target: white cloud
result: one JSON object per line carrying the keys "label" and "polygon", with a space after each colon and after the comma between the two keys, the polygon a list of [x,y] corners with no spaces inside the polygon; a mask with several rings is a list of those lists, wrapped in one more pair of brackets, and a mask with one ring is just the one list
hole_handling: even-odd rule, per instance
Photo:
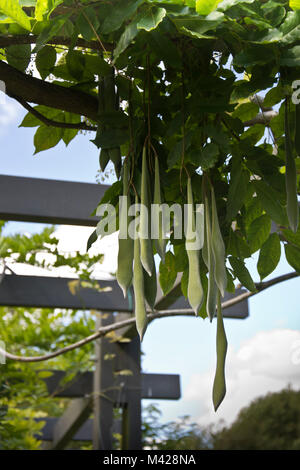
{"label": "white cloud", "polygon": [[191,378],[189,383],[184,391],[184,398],[196,407],[196,413],[198,424],[204,426],[212,423],[216,425],[223,419],[227,425],[233,422],[242,408],[249,405],[252,400],[269,392],[279,391],[289,385],[296,389],[300,389],[300,331],[285,329],[278,329],[269,331],[260,332],[243,343],[240,349],[236,351],[229,346],[226,363],[226,376],[227,390],[225,398],[215,414],[211,399],[214,370],[210,370],[203,374],[194,374]]}
{"label": "white cloud", "polygon": [[18,119],[19,121],[20,111],[21,113],[20,105],[15,101],[11,99],[6,95],[2,92],[0,92],[0,124],[1,134],[5,133],[4,132],[5,127],[11,125],[9,124],[16,123]]}

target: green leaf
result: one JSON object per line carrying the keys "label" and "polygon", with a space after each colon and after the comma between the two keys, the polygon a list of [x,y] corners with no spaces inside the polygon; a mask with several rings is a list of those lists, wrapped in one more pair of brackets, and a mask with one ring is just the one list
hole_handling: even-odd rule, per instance
{"label": "green leaf", "polygon": [[80,33],[84,39],[88,41],[93,39],[95,35],[95,31],[97,31],[100,25],[98,17],[93,7],[86,7],[80,13],[76,20],[76,25]]}
{"label": "green leaf", "polygon": [[285,239],[290,243],[299,247],[300,249],[300,225],[296,233],[289,229],[286,229],[282,230],[282,233]]}
{"label": "green leaf", "polygon": [[42,79],[44,79],[50,74],[54,67],[56,62],[56,51],[54,47],[47,45],[40,49],[36,56],[36,61],[35,61],[37,69],[39,72]]}
{"label": "green leaf", "polygon": [[107,149],[114,148],[119,146],[123,144],[128,140],[129,136],[127,131],[123,129],[113,128],[111,128],[107,130],[104,130],[101,134],[99,133],[96,138],[92,141],[98,148]]}
{"label": "green leaf", "polygon": [[132,21],[129,25],[127,25],[118,42],[115,49],[114,50],[114,63],[123,51],[124,52],[127,48],[132,42],[137,35],[139,31],[137,27],[137,21],[138,23],[137,17],[136,19]]}
{"label": "green leaf", "polygon": [[268,238],[270,233],[271,227],[271,219],[267,214],[263,214],[252,222],[248,230],[248,240],[251,251],[253,253],[260,249],[263,244]]}
{"label": "green leaf", "polygon": [[230,293],[235,293],[235,287],[233,278],[228,269],[226,269],[227,278],[227,282],[226,291]]}
{"label": "green leaf", "polygon": [[60,16],[54,19],[56,20],[50,20],[47,24],[47,25],[42,31],[39,35],[37,39],[35,48],[34,48],[33,52],[36,53],[48,42],[50,41],[52,37],[59,34],[68,19],[70,15],[70,12],[69,14],[63,15],[58,15]]}
{"label": "green leaf", "polygon": [[100,55],[95,55],[85,54],[85,68],[90,72],[94,74],[94,75],[105,76],[109,75],[111,72],[111,66],[102,58],[98,56]]}
{"label": "green leaf", "polygon": [[165,256],[165,262],[160,261],[159,272],[159,282],[165,296],[170,290],[171,290],[175,282],[177,276],[177,272],[175,266],[175,257],[172,252],[168,251]]}
{"label": "green leaf", "polygon": [[196,11],[201,15],[207,15],[209,14],[216,9],[219,3],[221,3],[222,0],[196,0]]}
{"label": "green leaf", "polygon": [[[39,105],[34,107],[34,109],[44,116],[48,118],[49,119],[63,121],[63,115],[62,111],[54,108],[50,108],[46,106],[42,105]],[[19,126],[20,127],[36,127],[41,125],[42,124],[40,120],[35,116],[31,113],[30,112],[25,115],[25,116],[22,122]]]}
{"label": "green leaf", "polygon": [[227,201],[227,211],[226,218],[229,223],[236,215],[241,208],[244,202],[245,198],[247,194],[247,188],[249,181],[249,172],[243,169],[240,160],[234,162],[233,167],[231,173],[231,177]]}
{"label": "green leaf", "polygon": [[243,286],[247,289],[252,292],[256,292],[256,287],[248,270],[245,265],[243,261],[237,258],[231,256],[229,259],[231,265],[235,275],[239,280]]}
{"label": "green leaf", "polygon": [[279,29],[282,34],[282,37],[281,42],[285,45],[291,44],[295,42],[299,39],[300,29],[300,10],[295,10],[297,11],[288,12],[284,22],[282,24]]}
{"label": "green leaf", "polygon": [[281,252],[280,241],[279,237],[277,233],[272,233],[265,242],[262,246],[259,254],[259,258],[257,264],[257,269],[261,279],[262,280],[274,271],[278,264],[280,260]]}
{"label": "green leaf", "polygon": [[93,244],[94,243],[96,242],[98,238],[97,234],[97,230],[95,229],[91,234],[88,239],[87,244],[87,252],[90,249]]}
{"label": "green leaf", "polygon": [[181,279],[181,290],[185,298],[187,299],[187,295],[188,285],[189,273],[187,268],[183,273]]}
{"label": "green leaf", "polygon": [[292,67],[299,67],[300,65],[300,46],[295,46],[291,49],[287,50],[285,50],[283,55],[281,59],[280,60],[280,65]]}
{"label": "green leaf", "polygon": [[44,370],[43,371],[39,371],[38,373],[38,377],[42,379],[50,377],[53,375],[53,372]]}
{"label": "green leaf", "polygon": [[289,3],[291,9],[296,10],[300,10],[300,0],[290,0]]}
{"label": "green leaf", "polygon": [[101,25],[101,34],[107,34],[113,32],[119,29],[125,21],[129,20],[134,14],[137,10],[140,5],[144,3],[145,0],[126,0],[128,1],[115,2],[110,6],[103,21]]}
{"label": "green leaf", "polygon": [[23,10],[18,0],[0,0],[0,11],[1,11],[10,18],[25,29],[29,31],[31,31],[31,26],[30,19]]}
{"label": "green leaf", "polygon": [[38,0],[36,1],[35,12],[35,19],[38,21],[43,21],[43,17],[48,11],[48,6],[49,0]]}
{"label": "green leaf", "polygon": [[229,240],[227,248],[227,252],[235,257],[242,258],[247,258],[251,256],[251,251],[249,246],[243,236],[239,231],[234,231],[230,230],[230,233]]}
{"label": "green leaf", "polygon": [[252,3],[256,0],[243,0],[243,2],[240,1],[242,0],[223,0],[220,4],[217,9],[221,11],[225,11],[231,8],[236,5],[241,3],[246,4]]}
{"label": "green leaf", "polygon": [[74,129],[63,129],[62,135],[62,139],[64,142],[67,147],[71,141],[75,138],[79,131],[80,130]]}
{"label": "green leaf", "polygon": [[156,28],[161,21],[163,20],[166,15],[166,10],[163,8],[155,7],[153,6],[149,8],[149,9],[139,16],[139,19],[137,23],[137,28],[139,29],[143,29],[147,31],[150,31]]}
{"label": "green leaf", "polygon": [[29,44],[25,44],[23,45],[13,45],[9,46],[6,50],[6,57],[8,64],[14,67],[23,72],[26,70],[30,62],[31,56],[31,45]]}
{"label": "green leaf", "polygon": [[85,69],[85,56],[82,52],[75,50],[69,50],[68,54],[66,56],[66,62],[68,70],[71,76],[75,78],[76,80],[81,81],[83,77]]}
{"label": "green leaf", "polygon": [[262,181],[256,181],[252,182],[255,188],[258,197],[266,213],[270,216],[272,220],[280,225],[288,225],[286,213],[284,207],[280,204],[277,192],[268,184],[261,180]]}
{"label": "green leaf", "polygon": [[242,121],[247,121],[255,117],[256,115],[259,111],[259,107],[255,103],[249,102],[247,103],[243,103],[241,104],[237,107],[232,115],[233,118],[238,118]]}
{"label": "green leaf", "polygon": [[41,125],[37,130],[34,137],[35,152],[33,153],[35,154],[53,147],[56,146],[62,137],[62,129],[60,128],[49,126],[45,126]]}
{"label": "green leaf", "polygon": [[[268,107],[272,107],[276,104],[280,103],[284,97],[284,91],[282,86],[278,85],[267,92],[264,99],[264,106]],[[285,51],[285,55],[288,52],[290,51]]]}
{"label": "green leaf", "polygon": [[296,271],[300,273],[300,249],[297,247],[289,244],[285,244],[285,253],[287,261],[295,270]]}
{"label": "green leaf", "polygon": [[213,168],[218,160],[219,156],[219,147],[214,143],[208,143],[203,149],[199,156],[199,164],[202,168],[205,171],[209,169],[209,168]]}
{"label": "green leaf", "polygon": [[182,18],[173,18],[172,20],[176,26],[179,31],[194,37],[201,39],[209,39],[215,36],[205,35],[206,32],[215,30],[219,24],[221,24],[224,19],[224,15],[219,12],[215,12],[205,18],[194,16],[190,17],[186,16]]}

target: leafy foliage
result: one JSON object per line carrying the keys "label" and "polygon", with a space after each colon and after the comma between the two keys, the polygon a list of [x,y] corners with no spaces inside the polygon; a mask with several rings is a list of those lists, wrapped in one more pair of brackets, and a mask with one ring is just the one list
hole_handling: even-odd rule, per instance
{"label": "leafy foliage", "polygon": [[[71,351],[67,354],[53,359],[45,363],[26,364],[9,361],[1,365],[0,392],[0,448],[4,450],[36,450],[40,448],[39,433],[44,424],[43,418],[49,416],[60,416],[68,404],[68,400],[55,398],[49,396],[43,379],[51,374],[50,369],[67,371],[66,378],[62,386],[72,379],[76,374],[85,370],[92,370],[93,365],[92,356],[94,351],[91,343],[82,348]],[[0,307],[0,337],[10,352],[21,355],[28,355],[45,354],[79,340],[88,335],[94,329],[96,312],[89,313],[82,311],[55,309],[45,309]],[[0,242],[1,248],[1,257],[12,270],[15,263],[24,263],[49,269],[62,266],[68,266],[79,278],[78,282],[87,282],[95,263],[101,262],[102,255],[92,258],[78,253],[74,255],[62,255],[57,248],[58,241],[53,235],[55,227],[47,227],[41,232],[30,236],[17,234],[12,236],[1,236]],[[1,231],[5,224],[1,223]],[[34,419],[40,417],[40,422]]]}
{"label": "leafy foliage", "polygon": [[[161,200],[167,204],[185,205],[187,180],[191,178],[194,204],[202,204],[205,198],[204,186],[208,183],[214,190],[221,235],[229,262],[227,290],[232,292],[235,279],[252,292],[256,288],[244,261],[258,251],[258,270],[262,279],[273,271],[279,262],[280,253],[278,241],[283,241],[287,262],[299,272],[299,209],[298,205],[300,156],[299,151],[299,114],[294,85],[300,76],[299,49],[300,19],[299,2],[283,0],[262,1],[254,0],[195,1],[191,0],[118,0],[112,3],[66,0],[37,0],[22,8],[22,2],[4,1],[0,3],[0,35],[15,37],[16,43],[1,50],[2,56],[10,65],[28,73],[28,60],[35,64],[41,78],[63,88],[83,92],[98,101],[97,117],[88,123],[98,129],[92,141],[99,149],[99,166],[103,172],[110,160],[114,165],[117,183],[122,181],[122,166],[125,158],[130,167],[129,196],[141,198],[142,154],[147,143],[150,180],[154,179],[155,158],[159,160],[162,193]],[[78,114],[54,109],[48,104],[36,109],[53,122],[53,128],[46,125],[35,116],[27,115],[21,125],[38,127],[34,138],[35,153],[54,147],[63,140],[67,145],[79,131],[59,125],[88,121],[79,108]],[[161,261],[159,278],[164,293],[171,289],[178,274],[182,275],[182,292],[187,295],[188,267],[182,254],[184,240],[175,240],[173,226],[170,231],[166,261]],[[201,278],[205,290],[203,298],[209,298],[208,265],[203,252],[200,256]],[[122,184],[117,184],[105,197],[118,211],[118,198],[122,190]],[[34,49],[17,42],[19,34],[27,36],[29,31],[36,37]],[[268,114],[272,105],[276,107],[271,119]],[[199,313],[204,317],[208,314],[203,308]]]}

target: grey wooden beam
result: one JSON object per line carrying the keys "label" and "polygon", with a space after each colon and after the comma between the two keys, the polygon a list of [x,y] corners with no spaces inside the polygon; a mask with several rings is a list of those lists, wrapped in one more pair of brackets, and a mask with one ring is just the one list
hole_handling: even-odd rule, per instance
{"label": "grey wooden beam", "polygon": [[139,337],[136,335],[129,343],[115,343],[116,349],[116,361],[115,370],[126,370],[130,371],[130,375],[126,376],[126,380],[124,381],[122,390],[125,396],[125,405],[122,409],[122,439],[121,446],[122,450],[141,450],[142,446],[142,436],[141,431],[142,427],[141,416],[142,383],[141,374],[141,354]]}
{"label": "grey wooden beam", "polygon": [[[59,422],[60,418],[48,417],[42,418],[35,418],[35,422],[44,422],[45,424],[38,434],[34,437],[42,441],[50,441],[46,448],[44,445],[43,448],[48,450],[52,449],[52,443],[54,434],[54,430],[56,429]],[[92,441],[92,435],[93,419],[87,419],[75,433],[70,440],[79,441]]]}
{"label": "grey wooden beam", "polygon": [[[77,279],[60,278],[41,276],[6,275],[3,279],[0,285],[0,305],[5,306],[14,306],[50,308],[93,309],[114,312],[133,312],[133,302],[132,295],[125,299],[121,290],[117,282],[104,280],[99,282],[99,287],[112,290],[99,292],[91,288],[80,288],[75,296],[69,289],[69,283]],[[175,309],[190,308],[187,300],[181,294],[180,281],[174,287],[168,295],[164,296],[159,294],[155,307],[157,309],[166,309],[170,308]],[[248,316],[248,303],[246,299],[243,302],[224,310],[224,318],[238,318],[243,319]],[[246,291],[242,289],[239,289],[233,294],[226,293],[224,299],[227,300]],[[127,334],[131,329],[133,337],[137,334],[134,326],[124,330],[122,334]]]}
{"label": "grey wooden beam", "polygon": [[90,216],[99,203],[109,186],[105,185],[54,180],[35,178],[28,178],[4,175],[0,175],[0,219],[7,220],[56,224],[78,225],[85,226],[95,226],[100,217]]}
{"label": "grey wooden beam", "polygon": [[110,291],[105,291],[99,292],[95,289],[89,288],[80,288],[74,296],[69,287],[69,283],[76,280],[75,279],[40,276],[6,275],[0,285],[0,305],[7,306],[15,306],[49,308],[91,309],[111,311],[132,311],[132,305],[129,298],[125,300],[122,291],[116,281],[110,281],[104,280],[98,282],[100,288],[111,289]]}
{"label": "grey wooden beam", "polygon": [[92,411],[92,402],[91,397],[85,398],[79,398],[72,400],[62,416],[58,420],[55,424],[53,430],[51,450],[60,450],[64,448],[88,418]]}
{"label": "grey wooden beam", "polygon": [[[180,376],[176,374],[167,374],[141,373],[141,399],[160,399],[177,400],[181,398]],[[67,373],[63,371],[52,371],[53,375],[44,379],[49,394],[57,397],[68,398],[74,398],[87,396],[91,394],[93,389],[93,373],[88,371],[77,375],[71,382],[63,386],[61,384]],[[124,383],[124,391],[121,396],[116,395],[116,404],[124,404],[127,398],[126,393],[127,378],[121,375],[116,382],[117,387],[119,387],[121,383]]]}
{"label": "grey wooden beam", "polygon": [[[113,423],[113,411],[114,401],[111,397],[110,391],[114,391],[114,361],[109,356],[113,355],[115,351],[115,344],[111,342],[108,338],[103,337],[95,340],[95,370],[93,374],[93,413],[94,417],[93,422],[93,450],[111,450],[113,443],[112,429]],[[103,326],[113,323],[113,318],[111,314],[106,316],[102,315],[101,317],[97,317],[96,324],[96,330]]]}

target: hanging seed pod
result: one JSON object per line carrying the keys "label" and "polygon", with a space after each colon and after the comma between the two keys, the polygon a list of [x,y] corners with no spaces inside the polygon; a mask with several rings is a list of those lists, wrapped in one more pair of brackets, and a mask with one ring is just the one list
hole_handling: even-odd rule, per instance
{"label": "hanging seed pod", "polygon": [[215,412],[223,400],[225,396],[226,392],[225,369],[225,364],[227,349],[227,340],[223,320],[221,305],[221,299],[219,293],[217,304],[218,304],[217,311],[217,329],[216,342],[217,362],[215,376],[213,386],[213,401]]}
{"label": "hanging seed pod", "polygon": [[[111,74],[104,77],[103,81],[104,101],[104,112],[112,112],[118,110],[118,105],[116,92],[115,87],[114,69],[112,68]],[[109,159],[113,162],[117,178],[119,178],[121,169],[121,154],[120,147],[113,147],[106,150],[109,156]]]}
{"label": "hanging seed pod", "polygon": [[146,147],[144,147],[142,157],[142,168],[141,191],[141,200],[140,221],[139,234],[141,249],[141,261],[142,265],[150,277],[152,275],[153,267],[153,255],[152,242],[150,234],[151,233],[150,216],[150,210],[149,187],[149,179],[147,163],[146,152]]}
{"label": "hanging seed pod", "polygon": [[[104,111],[105,107],[104,102],[104,82],[103,77],[99,77],[98,96],[98,112],[100,116]],[[99,156],[99,164],[101,171],[104,171],[109,161],[109,154],[107,149],[100,149]],[[104,129],[104,125],[103,127],[99,121],[96,135],[96,139],[101,135]]]}
{"label": "hanging seed pod", "polygon": [[127,296],[127,292],[132,282],[133,270],[134,240],[129,236],[128,229],[130,218],[128,215],[128,211],[130,204],[130,198],[128,182],[128,164],[126,159],[123,166],[123,196],[121,200],[121,204],[119,218],[119,235],[118,242],[119,246],[118,255],[118,264],[116,276],[118,284],[119,284],[123,292],[125,299]]}
{"label": "hanging seed pod", "polygon": [[[141,342],[143,339],[144,335],[147,328],[147,322],[148,324],[146,309],[144,291],[144,277],[143,268],[141,262],[140,241],[138,233],[134,241],[134,259],[133,278],[133,282],[135,302],[135,312],[136,326]],[[138,201],[136,197],[136,204],[138,204]]]}
{"label": "hanging seed pod", "polygon": [[295,159],[293,155],[293,150],[291,142],[289,124],[288,104],[288,100],[286,97],[285,104],[285,143],[286,165],[285,179],[286,183],[287,205],[287,213],[290,227],[293,232],[296,232],[298,228],[299,218],[299,210],[297,194],[297,173],[296,168]]}
{"label": "hanging seed pod", "polygon": [[147,272],[143,269],[144,277],[144,291],[145,299],[150,309],[153,311],[154,309],[157,293],[157,278],[155,266],[152,273],[152,276],[149,276]]}
{"label": "hanging seed pod", "polygon": [[212,244],[212,237],[210,209],[209,205],[209,201],[207,197],[205,197],[205,216],[206,242],[205,240],[206,245],[205,249],[207,250],[207,265],[209,277],[208,280],[208,286],[206,308],[207,314],[211,322],[215,315],[216,309],[218,288],[215,279],[215,262]]}
{"label": "hanging seed pod", "polygon": [[195,313],[197,315],[202,305],[204,296],[200,275],[199,252],[199,247],[196,249],[191,246],[197,241],[195,236],[196,232],[194,209],[191,180],[189,176],[187,183],[187,200],[188,204],[187,211],[187,219],[186,242],[186,250],[188,258],[189,268],[187,295],[189,302]]}
{"label": "hanging seed pod", "polygon": [[219,225],[216,203],[215,198],[214,189],[215,188],[211,187],[211,193],[212,215],[212,247],[214,256],[215,264],[215,270],[214,274],[216,283],[221,293],[222,297],[224,297],[225,291],[227,284],[227,275],[225,265],[225,247]]}
{"label": "hanging seed pod", "polygon": [[297,156],[300,157],[300,103],[295,105],[295,148]]}
{"label": "hanging seed pod", "polygon": [[163,219],[162,212],[158,210],[162,203],[161,196],[160,177],[159,166],[159,162],[157,156],[155,159],[155,169],[154,192],[154,202],[155,220],[158,220],[158,229],[157,238],[155,238],[155,246],[158,253],[163,263],[165,259],[166,241],[164,237],[163,228]]}

